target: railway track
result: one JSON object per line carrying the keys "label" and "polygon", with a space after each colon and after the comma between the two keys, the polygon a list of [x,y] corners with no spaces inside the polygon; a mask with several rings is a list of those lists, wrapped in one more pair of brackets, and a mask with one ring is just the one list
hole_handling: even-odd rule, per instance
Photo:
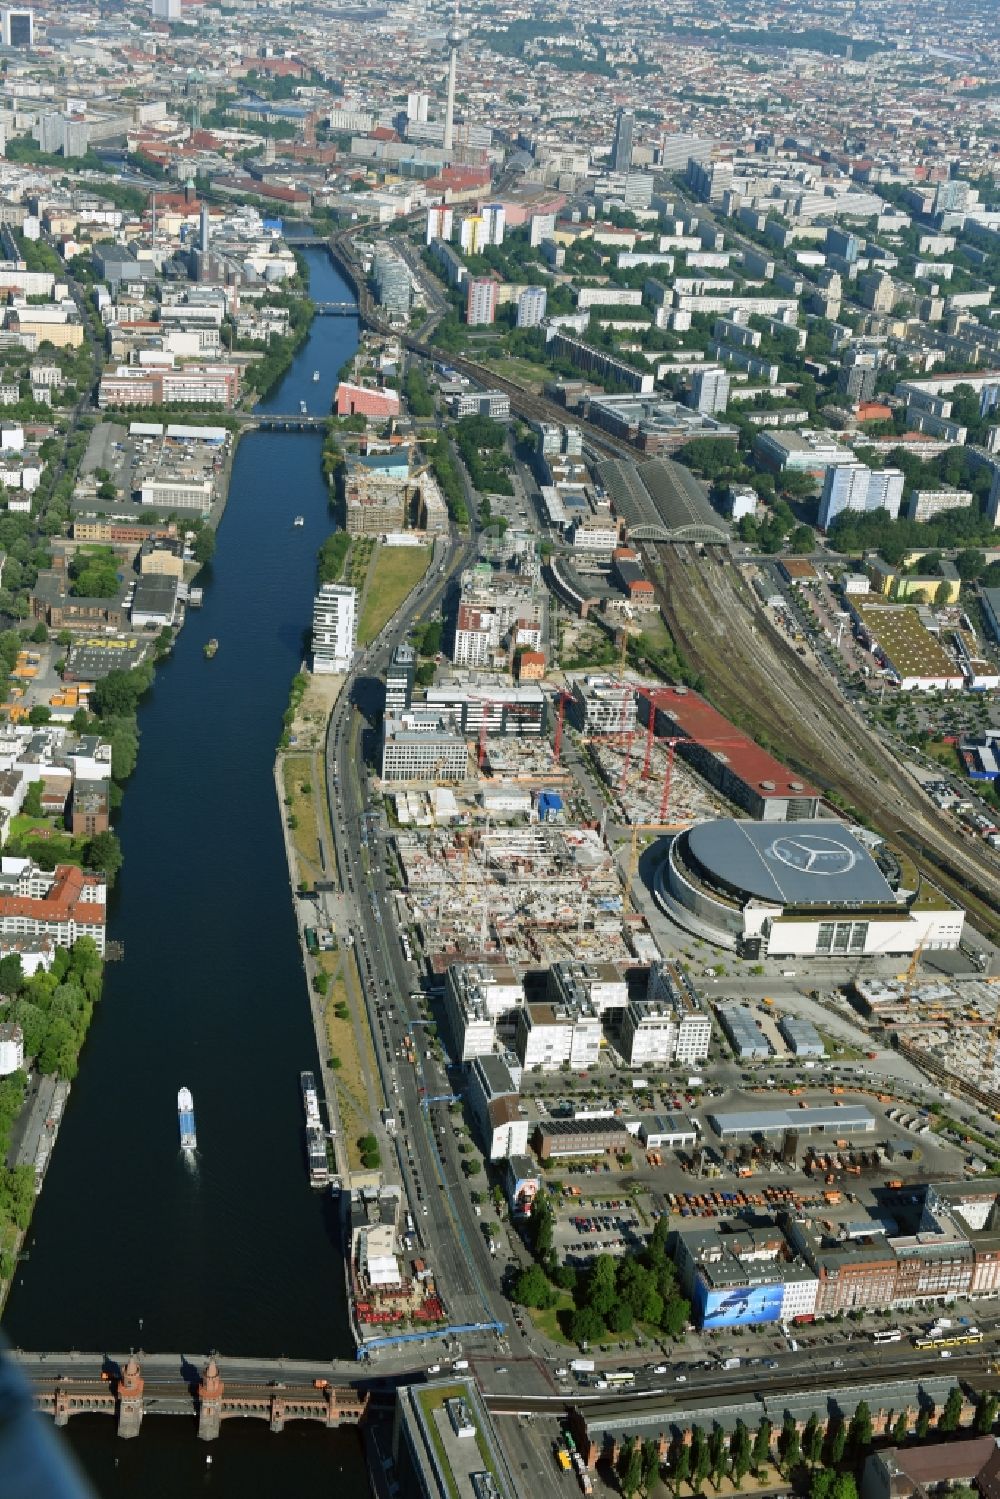
{"label": "railway track", "polygon": [[703,676],[720,709],[733,717],[828,794],[834,793],[891,842],[904,842],[917,867],[949,897],[959,902],[986,935],[996,936],[1000,925],[1000,875],[959,844],[951,827],[924,799],[886,746],[876,739],[843,701],[771,627],[737,571],[709,558],[686,564],[668,547],[657,547],[651,572],[666,616],[686,661]]}

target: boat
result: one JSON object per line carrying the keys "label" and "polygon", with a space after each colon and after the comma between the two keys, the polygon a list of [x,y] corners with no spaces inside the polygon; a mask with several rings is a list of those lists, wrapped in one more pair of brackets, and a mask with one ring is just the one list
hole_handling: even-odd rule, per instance
{"label": "boat", "polygon": [[311,1071],[304,1071],[299,1075],[305,1116],[305,1133],[310,1185],[314,1187],[325,1187],[329,1181],[329,1166],[325,1139],[321,1119],[315,1076]]}
{"label": "boat", "polygon": [[306,414],[308,410],[307,403],[304,399],[299,402],[300,411],[302,414]]}
{"label": "boat", "polygon": [[204,645],[203,649],[206,659],[212,659],[217,652],[219,647],[219,643],[217,639],[213,637]]}
{"label": "boat", "polygon": [[295,527],[300,527],[304,526],[304,517],[301,515],[296,515],[293,523]]}
{"label": "boat", "polygon": [[313,382],[319,382],[320,378],[320,372],[318,369],[314,371],[312,377]]}
{"label": "boat", "polygon": [[188,1152],[194,1151],[197,1146],[193,1098],[189,1088],[182,1087],[177,1094],[178,1120],[181,1147],[183,1151]]}

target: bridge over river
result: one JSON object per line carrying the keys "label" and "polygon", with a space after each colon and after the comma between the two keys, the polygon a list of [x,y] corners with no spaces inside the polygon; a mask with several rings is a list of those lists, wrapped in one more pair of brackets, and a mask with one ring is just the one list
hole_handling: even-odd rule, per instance
{"label": "bridge over river", "polygon": [[197,1364],[182,1354],[115,1355],[87,1353],[34,1353],[18,1351],[11,1357],[32,1388],[35,1408],[54,1417],[56,1426],[65,1426],[74,1415],[106,1414],[116,1419],[118,1435],[124,1438],[137,1437],[145,1415],[177,1415],[196,1419],[198,1438],[210,1441],[219,1435],[222,1421],[235,1417],[266,1420],[271,1431],[280,1432],[289,1420],[307,1420],[330,1428],[362,1421],[372,1396],[348,1382],[352,1374],[357,1377],[357,1364],[336,1362],[319,1365],[291,1360],[226,1359],[224,1376],[214,1355]]}

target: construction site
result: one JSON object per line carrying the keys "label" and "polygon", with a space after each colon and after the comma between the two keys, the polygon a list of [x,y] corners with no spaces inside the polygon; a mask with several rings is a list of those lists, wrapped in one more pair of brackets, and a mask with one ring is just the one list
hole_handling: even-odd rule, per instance
{"label": "construction site", "polygon": [[395,836],[395,847],[405,887],[400,899],[402,924],[418,927],[432,965],[440,972],[453,962],[490,961],[525,966],[547,965],[569,958],[625,964],[633,960],[635,917],[629,914],[616,866],[596,830],[539,822],[526,826],[404,831]]}
{"label": "construction site", "polygon": [[620,822],[652,830],[663,828],[685,828],[698,821],[734,814],[734,806],[715,791],[682,760],[675,755],[675,741],[651,737],[649,743],[644,729],[639,735],[590,739],[589,746],[591,760],[610,794]]}
{"label": "construction site", "polygon": [[959,1086],[1000,1094],[1000,979],[941,979],[915,981],[915,972],[894,980],[855,979],[849,992],[853,1004],[873,1027],[899,1033],[910,1056],[933,1073],[946,1074]]}

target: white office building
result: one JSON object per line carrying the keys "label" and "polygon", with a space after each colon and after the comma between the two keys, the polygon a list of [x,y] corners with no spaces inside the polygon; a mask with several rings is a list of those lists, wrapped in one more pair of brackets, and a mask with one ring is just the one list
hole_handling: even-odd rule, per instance
{"label": "white office building", "polygon": [[872,512],[884,508],[893,520],[898,518],[905,481],[903,473],[897,469],[872,470],[860,462],[850,462],[829,468],[826,474],[819,506],[818,523],[821,529],[826,530],[837,516],[844,511]]}
{"label": "white office building", "polygon": [[430,206],[427,212],[426,235],[426,244],[430,245],[435,240],[450,241],[452,237],[454,224],[453,209],[445,204]]}
{"label": "white office building", "polygon": [[357,590],[345,585],[328,583],[322,585],[314,601],[313,620],[313,670],[318,674],[341,673],[349,670],[356,647],[357,619]]}

